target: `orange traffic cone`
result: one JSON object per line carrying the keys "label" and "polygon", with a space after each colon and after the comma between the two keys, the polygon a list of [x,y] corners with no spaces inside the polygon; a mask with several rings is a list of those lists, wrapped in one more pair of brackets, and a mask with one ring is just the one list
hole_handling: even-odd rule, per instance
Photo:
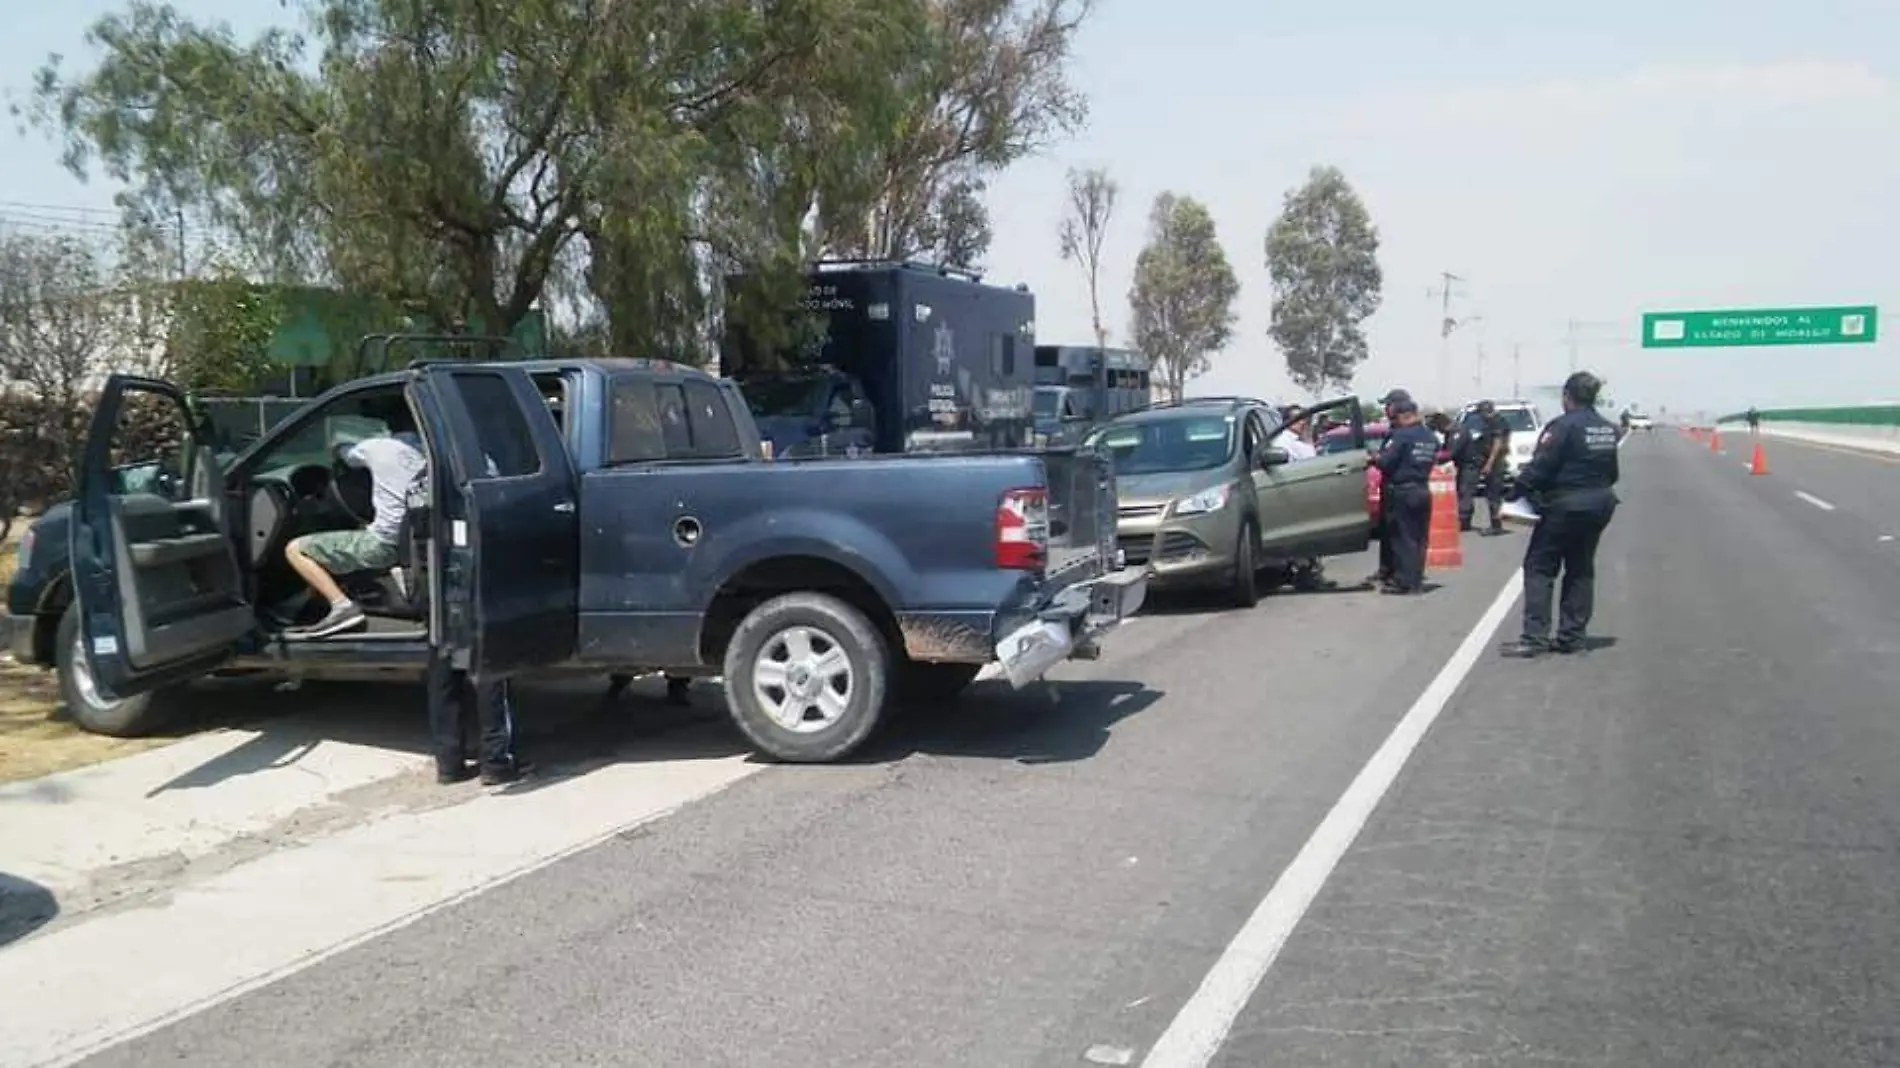
{"label": "orange traffic cone", "polygon": [[1719,428],[1711,428],[1709,433],[1710,451],[1718,451],[1721,449]]}
{"label": "orange traffic cone", "polygon": [[1754,445],[1751,459],[1750,470],[1751,475],[1768,475],[1768,470],[1763,446],[1758,440]]}
{"label": "orange traffic cone", "polygon": [[1433,469],[1430,481],[1432,500],[1431,520],[1427,538],[1426,566],[1427,570],[1459,568],[1463,565],[1458,514],[1456,475],[1451,465],[1442,465]]}

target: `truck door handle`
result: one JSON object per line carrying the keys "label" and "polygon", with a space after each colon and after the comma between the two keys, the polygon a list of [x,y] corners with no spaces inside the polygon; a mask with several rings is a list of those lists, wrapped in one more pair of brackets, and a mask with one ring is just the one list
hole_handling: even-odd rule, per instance
{"label": "truck door handle", "polygon": [[567,501],[557,503],[553,507],[553,511],[560,513],[573,513],[575,510],[575,502]]}

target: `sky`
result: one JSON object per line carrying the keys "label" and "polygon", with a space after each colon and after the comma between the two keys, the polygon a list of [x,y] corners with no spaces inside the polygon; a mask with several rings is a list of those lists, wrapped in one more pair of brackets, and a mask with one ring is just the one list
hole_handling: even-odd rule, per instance
{"label": "sky", "polygon": [[[1336,0],[1299,6],[1243,0],[1103,0],[1079,39],[1072,76],[1091,102],[1087,129],[997,177],[989,198],[997,235],[985,265],[993,282],[1026,282],[1037,295],[1039,342],[1087,343],[1090,317],[1083,274],[1058,256],[1057,227],[1069,168],[1105,166],[1122,189],[1106,245],[1104,313],[1115,343],[1127,340],[1127,292],[1153,198],[1166,190],[1206,202],[1241,283],[1235,338],[1189,391],[1299,398],[1272,343],[1263,236],[1286,196],[1315,164],[1338,166],[1361,194],[1380,233],[1385,302],[1366,325],[1371,354],[1352,385],[1363,395],[1402,385],[1430,402],[1501,396],[1561,381],[1572,359],[1605,377],[1619,402],[1678,412],[1900,399],[1900,321],[1872,345],[1643,351],[1637,344],[1643,311],[1888,304],[1900,294],[1900,180],[1900,5],[1888,0],[1810,0],[1806,3],[1599,0],[1583,6],[1464,0]],[[6,129],[8,165],[0,173],[0,222],[84,217],[76,209],[110,209],[112,189],[67,175],[43,134]],[[84,28],[117,3],[70,0],[59,5],[19,5],[0,44],[0,82],[16,95],[49,52],[85,63]],[[265,0],[178,0],[179,9],[250,31],[283,10]],[[1457,274],[1451,314],[1467,322],[1441,346],[1440,272]]]}

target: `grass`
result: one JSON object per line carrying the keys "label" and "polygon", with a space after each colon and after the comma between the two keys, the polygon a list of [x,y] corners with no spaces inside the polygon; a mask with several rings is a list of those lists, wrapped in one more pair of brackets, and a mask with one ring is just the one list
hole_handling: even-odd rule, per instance
{"label": "grass", "polygon": [[[30,779],[91,764],[166,744],[171,738],[117,739],[88,733],[63,718],[54,673],[0,656],[0,783]],[[16,566],[17,542],[11,538],[0,549],[0,584],[10,581]],[[25,523],[16,521],[16,529]]]}

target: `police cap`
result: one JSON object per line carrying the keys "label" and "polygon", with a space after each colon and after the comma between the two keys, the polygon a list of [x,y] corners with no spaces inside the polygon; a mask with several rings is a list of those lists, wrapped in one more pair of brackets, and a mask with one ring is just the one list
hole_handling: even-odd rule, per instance
{"label": "police cap", "polygon": [[1378,400],[1381,405],[1388,406],[1403,404],[1413,405],[1412,410],[1416,411],[1416,405],[1408,391],[1401,389],[1393,389]]}

